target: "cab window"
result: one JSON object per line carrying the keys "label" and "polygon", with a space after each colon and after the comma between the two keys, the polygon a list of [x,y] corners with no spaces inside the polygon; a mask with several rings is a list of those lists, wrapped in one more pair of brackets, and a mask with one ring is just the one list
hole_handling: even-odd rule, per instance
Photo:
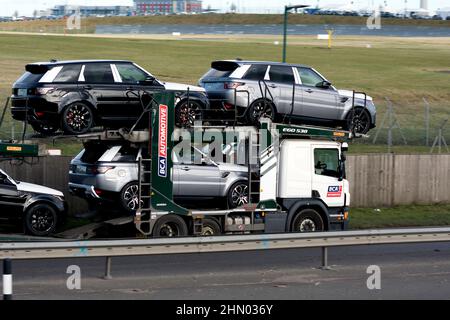
{"label": "cab window", "polygon": [[339,178],[339,149],[314,149],[314,158],[315,174],[320,175]]}
{"label": "cab window", "polygon": [[323,78],[311,69],[309,68],[298,68],[298,70],[302,83],[302,85],[315,87],[318,84],[323,82],[324,80]]}

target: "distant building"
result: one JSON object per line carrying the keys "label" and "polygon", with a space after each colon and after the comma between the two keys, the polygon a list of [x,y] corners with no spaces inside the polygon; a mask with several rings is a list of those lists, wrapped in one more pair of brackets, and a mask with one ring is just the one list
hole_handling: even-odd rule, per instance
{"label": "distant building", "polygon": [[445,20],[446,19],[449,17],[450,17],[450,7],[446,7],[444,8],[438,9],[436,13],[439,16],[443,19]]}
{"label": "distant building", "polygon": [[127,15],[131,15],[133,11],[133,8],[128,6],[80,6],[62,5],[58,5],[51,9],[52,15],[57,16],[64,16],[73,14],[79,10],[80,14],[83,16],[112,16]]}
{"label": "distant building", "polygon": [[134,0],[135,4],[136,14],[159,14],[194,13],[202,13],[202,1],[198,0]]}

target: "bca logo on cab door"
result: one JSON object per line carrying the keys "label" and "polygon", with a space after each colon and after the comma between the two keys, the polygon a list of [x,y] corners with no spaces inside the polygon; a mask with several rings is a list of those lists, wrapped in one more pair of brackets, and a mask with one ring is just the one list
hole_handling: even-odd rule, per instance
{"label": "bca logo on cab door", "polygon": [[159,122],[158,145],[158,175],[161,177],[167,177],[167,146],[168,124],[168,107],[165,105],[159,105]]}
{"label": "bca logo on cab door", "polygon": [[329,186],[328,189],[327,197],[341,197],[342,193],[342,186]]}

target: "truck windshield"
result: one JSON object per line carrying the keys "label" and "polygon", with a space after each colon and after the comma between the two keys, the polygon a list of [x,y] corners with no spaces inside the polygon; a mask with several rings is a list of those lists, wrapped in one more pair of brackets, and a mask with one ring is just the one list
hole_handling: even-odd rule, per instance
{"label": "truck windshield", "polygon": [[319,149],[314,149],[314,154],[315,174],[320,175],[339,178],[339,149],[323,149],[317,148]]}

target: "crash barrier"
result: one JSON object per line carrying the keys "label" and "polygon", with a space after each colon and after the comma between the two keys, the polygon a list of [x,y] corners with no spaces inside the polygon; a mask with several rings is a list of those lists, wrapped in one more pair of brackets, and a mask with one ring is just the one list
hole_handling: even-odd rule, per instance
{"label": "crash barrier", "polygon": [[[367,245],[397,244],[440,242],[450,242],[450,228],[421,228],[369,230],[341,232],[272,234],[207,237],[169,238],[130,240],[69,241],[47,242],[6,242],[0,243],[0,257],[8,267],[4,267],[4,273],[11,270],[10,259],[17,260],[94,257],[106,257],[105,270],[105,279],[111,279],[111,273],[112,257],[158,255],[167,254],[229,252],[259,250],[314,248],[322,248],[322,269],[328,269],[328,247]],[[12,283],[3,280],[4,292],[12,294]]]}
{"label": "crash barrier", "polygon": [[[351,207],[382,207],[398,205],[450,203],[450,154],[415,154],[407,155],[385,154],[366,154],[362,155],[347,155],[347,177],[350,183],[351,201]],[[71,157],[45,157],[40,159],[33,164],[25,163],[18,165],[8,162],[0,162],[0,168],[4,170],[17,180],[40,184],[60,190],[65,194],[69,204],[70,214],[81,213],[87,210],[87,206],[84,200],[70,196],[68,189],[68,173]]]}

